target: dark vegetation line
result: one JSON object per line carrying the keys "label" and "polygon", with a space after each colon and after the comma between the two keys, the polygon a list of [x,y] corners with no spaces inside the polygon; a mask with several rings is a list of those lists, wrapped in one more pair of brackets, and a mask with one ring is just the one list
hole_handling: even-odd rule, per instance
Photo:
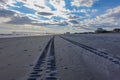
{"label": "dark vegetation line", "polygon": [[57,74],[56,63],[55,58],[54,43],[54,37],[50,39],[44,49],[38,60],[31,73],[30,74],[29,78],[26,80],[57,80]]}
{"label": "dark vegetation line", "polygon": [[116,64],[120,65],[120,57],[116,56],[108,55],[108,53],[101,51],[98,50],[89,46],[85,45],[75,41],[69,39],[64,37],[60,36],[62,38],[67,41],[68,41],[73,44],[85,49],[86,50],[87,50],[95,54],[108,60]]}

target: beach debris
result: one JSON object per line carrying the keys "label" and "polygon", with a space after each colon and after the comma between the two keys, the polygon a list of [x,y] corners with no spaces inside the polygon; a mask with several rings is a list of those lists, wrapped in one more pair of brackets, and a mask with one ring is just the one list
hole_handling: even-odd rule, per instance
{"label": "beach debris", "polygon": [[68,67],[63,68],[66,69],[68,69]]}
{"label": "beach debris", "polygon": [[24,49],[24,51],[29,51],[26,49]]}

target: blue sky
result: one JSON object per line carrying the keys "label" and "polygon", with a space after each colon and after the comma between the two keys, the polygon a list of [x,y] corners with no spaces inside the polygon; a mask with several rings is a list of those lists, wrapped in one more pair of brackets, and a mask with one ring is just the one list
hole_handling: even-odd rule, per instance
{"label": "blue sky", "polygon": [[[6,32],[8,28],[8,31],[30,31],[35,32],[33,31],[39,32],[43,31],[45,32],[58,33],[63,33],[68,31],[72,32],[76,32],[93,31],[97,29],[98,28],[103,28],[108,29],[119,28],[120,26],[120,1],[118,0],[0,0],[0,27],[1,31],[5,29]],[[15,26],[11,28],[10,28],[11,26]],[[5,28],[2,27],[4,26]]]}

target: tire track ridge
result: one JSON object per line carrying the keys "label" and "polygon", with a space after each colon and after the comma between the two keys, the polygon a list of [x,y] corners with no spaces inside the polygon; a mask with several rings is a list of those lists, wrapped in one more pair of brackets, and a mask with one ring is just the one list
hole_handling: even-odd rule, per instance
{"label": "tire track ridge", "polygon": [[33,68],[32,72],[30,74],[29,78],[26,80],[57,80],[57,75],[56,62],[55,58],[54,43],[54,35],[48,42],[44,49],[42,53],[38,59],[37,63],[36,64]]}
{"label": "tire track ridge", "polygon": [[80,47],[85,49],[95,54],[108,60],[116,64],[120,65],[120,57],[109,55],[108,53],[101,51],[98,50],[89,46],[85,45],[75,41],[69,39],[61,36],[60,37],[69,42]]}
{"label": "tire track ridge", "polygon": [[53,36],[50,47],[50,52],[48,56],[48,60],[47,67],[48,75],[45,80],[57,80],[57,72],[56,63],[55,56],[54,43],[54,38]]}
{"label": "tire track ridge", "polygon": [[47,54],[48,50],[51,40],[52,39],[50,39],[44,49],[42,53],[38,59],[38,60],[31,73],[30,74],[29,78],[26,80],[37,80],[37,78],[41,77],[40,71],[41,73],[42,69],[40,68],[43,63],[44,65],[44,61]]}

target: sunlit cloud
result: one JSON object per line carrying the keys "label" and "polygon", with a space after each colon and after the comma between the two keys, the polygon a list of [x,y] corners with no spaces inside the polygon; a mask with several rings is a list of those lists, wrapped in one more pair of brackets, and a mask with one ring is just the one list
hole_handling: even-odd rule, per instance
{"label": "sunlit cloud", "polygon": [[120,27],[120,16],[119,18],[120,14],[120,6],[116,7],[115,8],[106,10],[107,11],[103,14],[95,17],[96,18],[91,19],[87,19],[83,21],[82,20],[79,24],[82,26],[88,27],[91,28],[95,28],[95,29],[99,27],[106,28],[119,27]]}
{"label": "sunlit cloud", "polygon": [[[114,4],[111,8],[111,4],[107,4],[107,1],[103,2],[100,0],[0,0],[0,24],[13,25],[22,26],[20,25],[30,25],[34,27],[34,26],[48,28],[48,26],[53,29],[54,28],[59,31],[59,30],[58,26],[63,28],[63,30],[66,31],[68,29],[63,27],[65,27],[70,26],[68,27],[72,29],[69,31],[77,30],[75,31],[79,31],[74,28],[78,28],[82,30],[84,29],[87,30],[93,30],[100,27],[108,28],[115,27],[120,27],[120,4],[117,3],[117,4],[113,1],[111,0],[110,3]],[[52,26],[56,26],[54,27],[52,28]],[[62,30],[61,28],[60,32]],[[9,27],[8,25],[7,27]],[[27,26],[29,27],[31,26]],[[57,25],[57,29],[56,27]],[[119,3],[119,0],[118,1]]]}
{"label": "sunlit cloud", "polygon": [[98,0],[74,0],[71,2],[72,6],[83,6],[88,7],[92,7],[92,5]]}

